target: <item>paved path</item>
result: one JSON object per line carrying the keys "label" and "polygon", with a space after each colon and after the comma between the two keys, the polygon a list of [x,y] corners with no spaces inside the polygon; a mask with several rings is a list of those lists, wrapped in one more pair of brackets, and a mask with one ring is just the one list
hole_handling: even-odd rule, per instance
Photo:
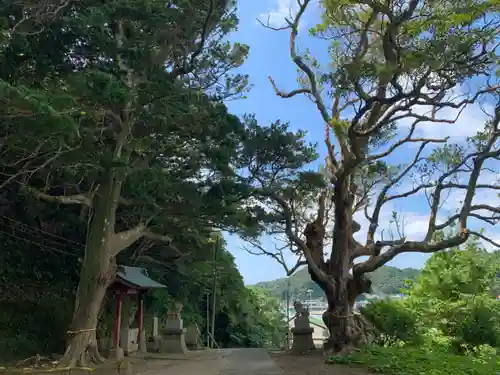
{"label": "paved path", "polygon": [[243,348],[241,349],[220,349],[195,352],[190,352],[191,356],[178,356],[158,355],[144,360],[140,369],[136,370],[135,375],[241,375],[282,375],[282,372],[269,355],[266,349],[257,349]]}
{"label": "paved path", "polygon": [[221,375],[281,375],[282,372],[270,357],[266,349],[257,348],[253,349],[245,348],[243,349],[227,349],[228,355],[225,356],[226,364],[220,374]]}

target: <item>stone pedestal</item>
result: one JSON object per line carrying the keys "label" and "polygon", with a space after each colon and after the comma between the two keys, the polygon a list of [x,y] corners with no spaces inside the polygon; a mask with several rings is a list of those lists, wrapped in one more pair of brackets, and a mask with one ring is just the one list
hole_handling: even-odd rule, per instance
{"label": "stone pedestal", "polygon": [[186,345],[189,350],[195,350],[200,349],[199,340],[200,336],[200,332],[198,327],[196,324],[192,324],[194,325],[191,325],[186,328],[185,339]]}
{"label": "stone pedestal", "polygon": [[177,302],[175,305],[175,310],[169,313],[165,328],[161,330],[161,336],[162,336],[160,348],[160,352],[172,354],[187,354],[188,351],[185,340],[185,330],[183,327],[183,321],[181,317],[181,312],[183,308],[182,303]]}
{"label": "stone pedestal", "polygon": [[185,340],[185,330],[183,327],[183,321],[181,318],[179,313],[175,314],[169,314],[169,318],[166,322],[165,328],[161,330],[162,341],[161,341],[160,352],[164,353],[187,354],[187,348]]}
{"label": "stone pedestal", "polygon": [[314,346],[313,336],[314,328],[311,327],[309,321],[309,312],[303,308],[303,307],[300,303],[296,303],[295,309],[299,315],[297,317],[294,321],[294,326],[291,330],[293,337],[293,341],[292,345],[291,352],[295,354],[298,354],[312,350],[315,350],[315,344]]}
{"label": "stone pedestal", "polygon": [[162,336],[160,348],[160,353],[177,354],[187,354],[188,351],[185,340],[185,332],[183,328],[166,328],[162,330]]}
{"label": "stone pedestal", "polygon": [[299,354],[305,352],[316,349],[313,340],[313,335],[314,329],[310,327],[295,327],[291,329],[293,336],[293,341],[292,345],[291,352],[295,354]]}
{"label": "stone pedestal", "polygon": [[183,320],[179,317],[175,317],[167,319],[164,330],[167,329],[177,330],[178,329],[183,329]]}

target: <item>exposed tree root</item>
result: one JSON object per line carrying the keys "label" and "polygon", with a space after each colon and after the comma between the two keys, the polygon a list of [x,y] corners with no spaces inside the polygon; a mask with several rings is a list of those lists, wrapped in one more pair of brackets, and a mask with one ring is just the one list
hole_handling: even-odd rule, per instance
{"label": "exposed tree root", "polygon": [[329,330],[330,336],[325,342],[324,349],[329,350],[336,355],[347,355],[362,346],[373,342],[375,335],[374,327],[360,314],[351,314],[344,316],[339,316],[330,311],[326,311],[323,315],[323,321]]}
{"label": "exposed tree root", "polygon": [[63,356],[59,363],[63,367],[87,367],[91,365],[96,365],[105,363],[106,359],[100,355],[98,348],[95,330],[88,331],[79,332],[71,339]]}

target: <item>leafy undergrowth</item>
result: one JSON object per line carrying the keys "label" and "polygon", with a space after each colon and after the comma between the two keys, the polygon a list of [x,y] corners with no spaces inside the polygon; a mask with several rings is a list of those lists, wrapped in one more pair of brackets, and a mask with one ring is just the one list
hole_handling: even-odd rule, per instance
{"label": "leafy undergrowth", "polygon": [[331,356],[328,361],[329,363],[355,365],[363,367],[374,373],[378,373],[390,375],[495,375],[500,375],[500,358],[493,358],[483,359],[466,356],[462,356],[439,352],[429,352],[424,350],[405,347],[371,347],[360,351],[354,352],[345,357]]}

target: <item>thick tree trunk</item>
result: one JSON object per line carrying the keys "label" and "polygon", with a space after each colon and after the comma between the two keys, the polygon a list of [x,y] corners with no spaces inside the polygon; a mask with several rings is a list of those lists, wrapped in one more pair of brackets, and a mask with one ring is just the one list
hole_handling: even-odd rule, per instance
{"label": "thick tree trunk", "polygon": [[[353,349],[370,341],[370,330],[369,326],[362,316],[353,314],[355,299],[366,290],[360,288],[365,285],[363,282],[349,278],[346,281],[346,285],[336,289],[332,283],[326,283],[322,281],[309,269],[312,280],[324,291],[327,300],[328,308],[323,314],[322,319],[329,332],[329,337],[325,343],[324,348],[341,354],[350,352]],[[344,295],[338,295],[338,290],[344,290]],[[335,279],[333,275],[329,274],[331,279]]]}
{"label": "thick tree trunk", "polygon": [[105,361],[98,353],[96,331],[100,309],[108,286],[116,273],[115,255],[110,247],[111,238],[114,233],[116,210],[121,188],[121,180],[116,177],[116,171],[109,169],[106,178],[94,198],[84,257],[80,274],[80,278],[76,296],[74,312],[70,329],[68,333],[68,345],[65,353],[61,361],[61,365],[72,367],[76,365],[86,366],[89,362],[98,363]]}
{"label": "thick tree trunk", "polygon": [[[367,328],[365,322],[360,315],[354,314],[354,304],[357,296],[364,292],[363,288],[364,284],[363,280],[355,280],[350,273],[350,255],[353,231],[352,195],[349,190],[348,178],[344,178],[345,182],[335,187],[334,197],[335,209],[334,213],[335,217],[331,258],[326,264],[326,271],[330,281],[320,286],[325,293],[328,303],[328,309],[323,315],[323,320],[330,333],[330,337],[325,346],[340,354],[348,353],[368,341]],[[319,280],[312,279],[318,283]]]}
{"label": "thick tree trunk", "polygon": [[75,303],[75,309],[70,329],[68,333],[69,338],[66,351],[61,362],[65,366],[73,367],[77,365],[86,366],[90,363],[101,363],[105,361],[99,354],[96,335],[96,330],[100,308],[107,288],[106,276],[102,277],[98,269],[92,270],[91,274],[87,274],[83,277],[83,266]]}
{"label": "thick tree trunk", "polygon": [[[341,354],[347,354],[357,347],[367,344],[372,340],[372,330],[370,324],[364,319],[362,315],[354,314],[354,302],[356,298],[360,293],[356,290],[351,288],[351,283],[355,283],[353,279],[349,279],[347,286],[347,294],[338,297],[333,288],[326,288],[325,293],[328,303],[328,309],[324,312],[322,317],[325,325],[329,331],[330,337],[325,343],[325,349],[331,349],[335,352]],[[347,309],[345,302],[347,300]]]}

